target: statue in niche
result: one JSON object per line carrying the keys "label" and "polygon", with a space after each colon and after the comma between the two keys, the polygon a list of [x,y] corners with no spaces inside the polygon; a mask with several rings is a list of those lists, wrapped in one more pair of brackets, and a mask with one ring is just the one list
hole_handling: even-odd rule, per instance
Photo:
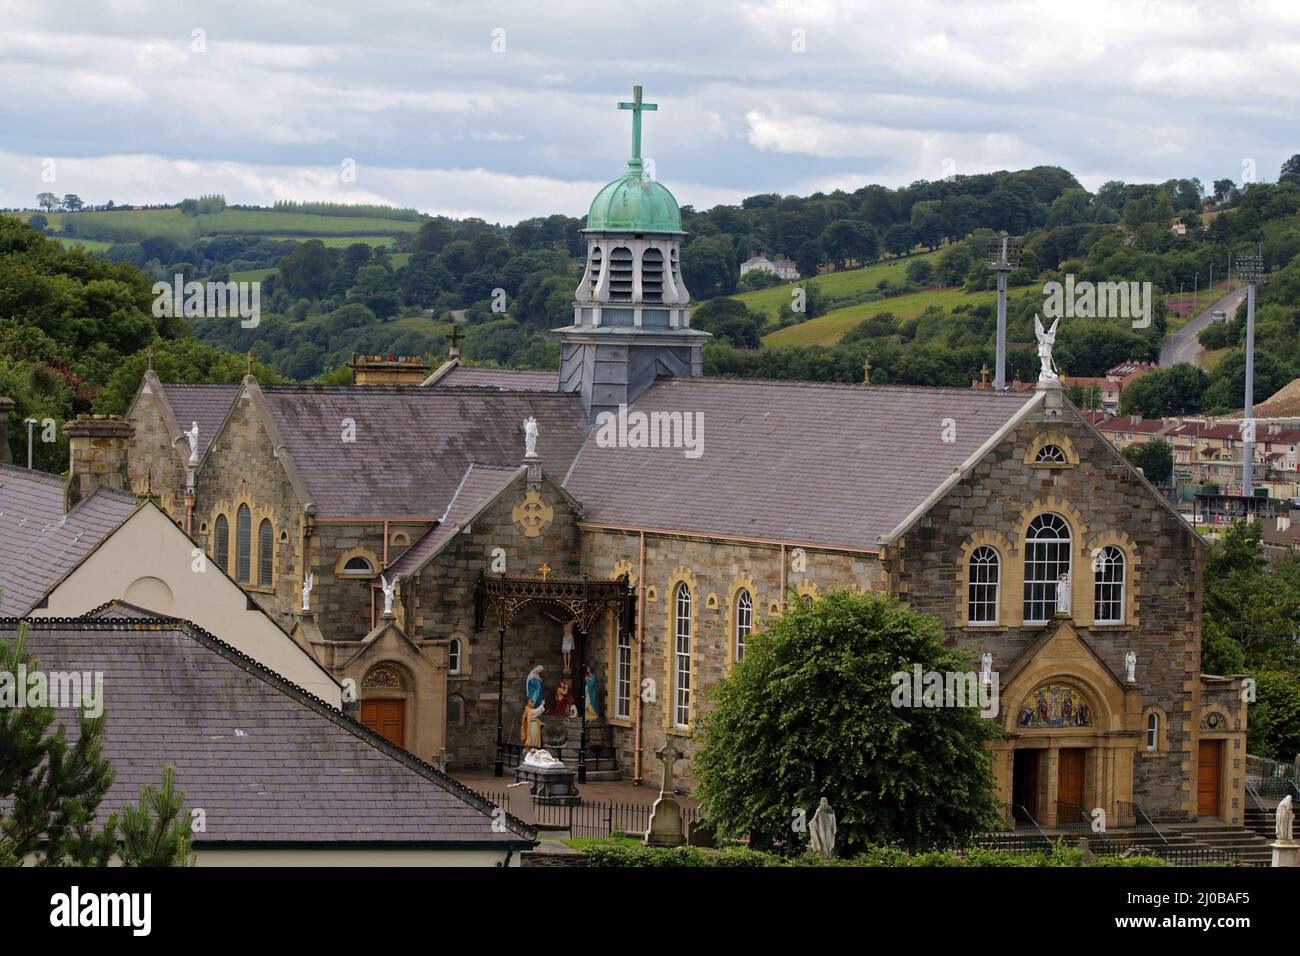
{"label": "statue in niche", "polygon": [[577,715],[577,709],[574,702],[571,688],[568,679],[561,679],[554,695],[554,702],[549,712],[553,716],[573,717]]}
{"label": "statue in niche", "polygon": [[314,583],[314,576],[310,571],[304,578],[301,592],[302,598],[302,605],[301,610],[304,614],[310,611],[310,597]]}
{"label": "statue in niche", "polygon": [[1125,655],[1125,661],[1126,679],[1128,683],[1134,683],[1136,680],[1135,672],[1136,668],[1137,657],[1134,651],[1128,651]]}
{"label": "statue in niche", "polygon": [[585,696],[585,715],[587,719],[600,719],[602,716],[599,709],[597,679],[591,667],[587,666],[585,670],[586,675],[584,692]]}
{"label": "statue in niche", "polygon": [[576,619],[572,618],[565,620],[544,611],[544,615],[555,621],[562,623],[562,644],[563,666],[565,673],[572,673],[572,655],[575,648],[575,636],[574,632]]}
{"label": "statue in niche", "polygon": [[534,707],[542,706],[544,698],[544,687],[541,675],[544,669],[542,665],[538,665],[529,672],[526,685],[526,693],[529,704]]}
{"label": "statue in niche", "polygon": [[1071,581],[1070,574],[1067,570],[1058,578],[1056,590],[1056,614],[1069,614],[1071,610]]}
{"label": "statue in niche", "polygon": [[541,733],[541,718],[546,709],[542,703],[534,706],[530,700],[526,700],[523,709],[520,732],[521,742],[527,748],[540,748],[542,744]]}

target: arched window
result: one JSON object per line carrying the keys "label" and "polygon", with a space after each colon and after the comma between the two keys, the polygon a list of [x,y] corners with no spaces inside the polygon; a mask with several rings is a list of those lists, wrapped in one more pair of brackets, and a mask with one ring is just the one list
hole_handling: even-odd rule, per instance
{"label": "arched window", "polygon": [[1149,751],[1154,751],[1158,749],[1159,737],[1159,714],[1153,711],[1148,716],[1146,730],[1146,749]]}
{"label": "arched window", "polygon": [[642,253],[642,300],[649,303],[660,303],[664,300],[662,295],[664,274],[664,264],[662,251],[655,248],[649,248]]}
{"label": "arched window", "polygon": [[626,628],[620,627],[617,633],[615,671],[615,698],[614,717],[622,719],[631,719],[632,680],[632,641],[631,634]]}
{"label": "arched window", "polygon": [[996,624],[999,620],[1000,562],[997,551],[988,546],[980,546],[972,552],[969,561],[968,590],[968,623],[973,624]]}
{"label": "arched window", "polygon": [[1069,573],[1071,568],[1071,541],[1070,530],[1064,519],[1055,514],[1047,513],[1035,517],[1027,529],[1025,545],[1024,606],[1024,623],[1044,623],[1055,614],[1057,607],[1057,588],[1061,576]]}
{"label": "arched window", "polygon": [[691,678],[691,593],[685,582],[679,584],[675,592],[674,645],[674,682],[673,725],[682,729],[689,726]]}
{"label": "arched window", "polygon": [[1114,624],[1123,623],[1124,616],[1125,560],[1123,552],[1119,548],[1112,546],[1105,546],[1097,553],[1093,564],[1095,584],[1094,622],[1102,624]]}
{"label": "arched window", "polygon": [[460,673],[461,669],[461,643],[459,639],[453,638],[449,644],[449,673],[455,675]]}
{"label": "arched window", "polygon": [[744,656],[747,638],[752,631],[753,611],[753,603],[751,593],[746,589],[742,588],[737,594],[735,612],[735,661],[740,662]]}
{"label": "arched window", "polygon": [[1053,444],[1046,444],[1038,451],[1035,459],[1036,463],[1043,464],[1068,464],[1068,459],[1064,451],[1060,446]]}
{"label": "arched window", "polygon": [[246,584],[251,582],[251,513],[247,505],[241,504],[237,510],[236,531],[236,578],[238,582]]}
{"label": "arched window", "polygon": [[362,556],[354,556],[347,561],[344,566],[341,573],[345,576],[366,577],[373,576],[374,572],[373,566],[369,560]]}
{"label": "arched window", "polygon": [[219,514],[214,521],[213,548],[214,559],[218,565],[224,572],[229,573],[229,533],[228,520],[224,514]]}
{"label": "arched window", "polygon": [[263,519],[259,526],[258,539],[258,585],[264,587],[271,587],[273,582],[274,533],[271,521],[267,519]]}

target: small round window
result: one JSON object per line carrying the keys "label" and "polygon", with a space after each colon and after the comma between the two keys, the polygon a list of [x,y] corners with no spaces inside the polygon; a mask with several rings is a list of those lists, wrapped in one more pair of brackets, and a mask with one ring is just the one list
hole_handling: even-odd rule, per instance
{"label": "small round window", "polygon": [[1063,465],[1068,463],[1067,457],[1063,449],[1059,446],[1055,444],[1045,444],[1038,452],[1036,456],[1035,462],[1039,464],[1056,464]]}
{"label": "small round window", "polygon": [[342,570],[342,575],[353,576],[373,576],[374,572],[373,567],[370,561],[364,557],[357,556],[348,560],[345,564]]}

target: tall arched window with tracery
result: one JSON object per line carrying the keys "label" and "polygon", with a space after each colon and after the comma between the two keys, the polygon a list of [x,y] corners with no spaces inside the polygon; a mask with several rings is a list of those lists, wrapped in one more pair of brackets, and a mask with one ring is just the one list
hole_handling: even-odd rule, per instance
{"label": "tall arched window with tracery", "polygon": [[752,632],[753,624],[753,604],[752,597],[748,589],[743,588],[738,591],[736,598],[735,617],[735,658],[737,662],[743,660],[747,639]]}
{"label": "tall arched window with tracery", "polygon": [[213,551],[214,559],[223,572],[229,574],[229,531],[228,520],[224,514],[220,514],[215,518],[213,537]]}
{"label": "tall arched window with tracery", "polygon": [[1034,518],[1027,529],[1025,544],[1024,602],[1023,618],[1026,624],[1044,623],[1055,614],[1057,607],[1057,591],[1060,578],[1071,571],[1071,534],[1068,524],[1058,514],[1046,513]]}
{"label": "tall arched window with tracery", "polygon": [[675,591],[674,632],[674,670],[673,723],[675,727],[684,728],[689,727],[691,682],[691,612],[692,598],[688,584],[680,583]]}
{"label": "tall arched window with tracery", "polygon": [[272,524],[269,519],[264,519],[259,523],[258,540],[258,585],[262,587],[272,587],[273,581],[274,533]]}
{"label": "tall arched window with tracery", "polygon": [[1107,546],[1100,549],[1094,560],[1095,599],[1094,604],[1094,622],[1101,624],[1119,624],[1124,622],[1125,558],[1123,552],[1115,546]]}
{"label": "tall arched window with tracery", "polygon": [[970,555],[968,573],[968,624],[997,624],[999,620],[1000,560],[997,551],[988,546],[979,546]]}
{"label": "tall arched window with tracery", "polygon": [[251,512],[246,504],[241,504],[237,510],[236,527],[236,580],[244,584],[251,583],[251,543],[252,531]]}

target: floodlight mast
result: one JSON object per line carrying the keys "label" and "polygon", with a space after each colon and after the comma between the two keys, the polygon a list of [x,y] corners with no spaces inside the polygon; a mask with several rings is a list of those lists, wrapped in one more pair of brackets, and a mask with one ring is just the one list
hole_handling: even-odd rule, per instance
{"label": "floodlight mast", "polygon": [[1023,237],[990,237],[987,248],[987,267],[997,272],[997,334],[994,389],[1000,391],[1006,389],[1006,317],[1007,275],[1019,267],[1023,246]]}
{"label": "floodlight mast", "polygon": [[1246,497],[1253,496],[1253,464],[1254,442],[1253,398],[1254,348],[1254,320],[1256,288],[1263,276],[1263,260],[1261,255],[1236,256],[1238,274],[1247,284],[1246,352],[1245,389],[1242,426],[1243,448],[1243,465],[1242,494]]}

